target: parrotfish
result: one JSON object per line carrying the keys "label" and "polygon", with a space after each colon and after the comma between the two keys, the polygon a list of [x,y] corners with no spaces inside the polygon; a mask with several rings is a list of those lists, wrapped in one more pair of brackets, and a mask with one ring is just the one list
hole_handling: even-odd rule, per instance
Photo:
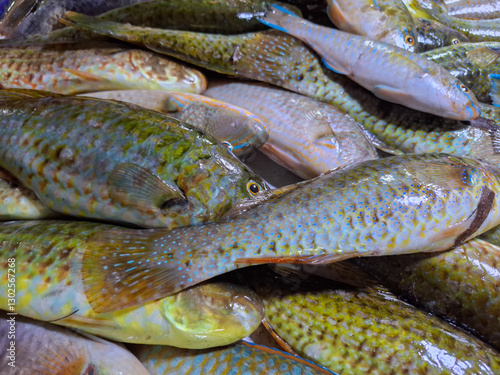
{"label": "parrotfish", "polygon": [[200,95],[184,93],[170,93],[147,90],[123,90],[119,91],[108,91],[86,94],[88,96],[106,99],[114,99],[139,105],[143,107],[167,113],[171,116],[205,131],[227,146],[238,157],[245,158],[261,147],[269,137],[267,130],[261,119],[244,109],[224,102]]}
{"label": "parrotfish", "polygon": [[471,120],[480,116],[480,110],[477,100],[470,89],[437,64],[418,55],[384,43],[378,43],[364,37],[316,25],[297,16],[277,6],[273,6],[261,20],[266,25],[291,34],[310,45],[322,58],[325,65],[336,73],[344,74],[382,99],[421,111],[457,120]]}
{"label": "parrotfish", "polygon": [[272,160],[288,169],[303,178],[313,178],[332,169],[353,163],[377,158],[377,152],[364,135],[364,131],[362,127],[336,108],[307,97],[278,88],[258,83],[219,81],[211,85],[204,95],[245,108],[254,114],[263,121],[269,134],[269,140],[261,147],[261,151]]}
{"label": "parrotfish", "polygon": [[133,352],[152,375],[179,375],[212,374],[253,375],[259,374],[274,375],[308,375],[335,374],[323,367],[288,353],[261,345],[257,345],[242,341],[230,346],[212,349],[196,350],[188,350],[165,346],[136,345],[131,348]]}
{"label": "parrotfish", "polygon": [[[2,313],[0,317],[0,349],[3,353],[0,357],[0,364],[3,375],[45,375],[82,374],[89,375],[93,374],[116,375],[132,374],[137,375],[149,375],[149,373],[141,363],[131,352],[119,345],[102,339],[84,337],[70,330],[48,323],[37,321],[19,316]],[[13,356],[9,355],[12,350]]]}
{"label": "parrotfish", "polygon": [[[0,269],[0,286],[6,291],[12,273],[8,273],[8,259],[15,259],[15,312],[25,316],[83,330],[89,333],[124,342],[178,346],[186,348],[205,348],[233,343],[254,331],[259,325],[263,316],[263,307],[259,298],[248,288],[228,283],[203,284],[174,295],[127,309],[103,313],[98,313],[91,308],[85,295],[80,269],[81,257],[90,247],[94,236],[103,231],[122,228],[105,224],[73,221],[45,221],[10,222],[0,225],[0,258],[6,266]],[[0,308],[11,312],[8,297],[6,292],[0,298]]]}
{"label": "parrotfish", "polygon": [[425,52],[434,49],[460,43],[466,43],[470,41],[464,34],[460,32],[443,25],[437,21],[424,19],[416,19],[416,32],[418,44],[418,49],[414,52]]}
{"label": "parrotfish", "polygon": [[339,373],[384,375],[391,374],[485,374],[492,375],[500,372],[500,354],[473,336],[398,299],[385,288],[378,285],[356,288],[349,285],[334,283],[309,275],[294,280],[257,273],[245,275],[266,305],[266,324],[275,334],[301,356]]}
{"label": "parrotfish", "polygon": [[255,205],[242,206],[239,215],[232,212],[216,223],[166,230],[112,230],[100,233],[82,257],[82,274],[89,301],[96,311],[113,310],[116,304],[130,306],[164,296],[220,274],[239,268],[262,263],[328,263],[361,256],[375,256],[444,250],[460,244],[500,223],[500,208],[497,196],[500,191],[500,171],[486,164],[470,159],[440,154],[412,154],[362,162],[323,174],[315,179],[261,194],[270,196]]}
{"label": "parrotfish", "polygon": [[455,17],[469,19],[491,19],[500,18],[500,2],[497,0],[445,0],[445,5],[448,15]]}
{"label": "parrotfish", "polygon": [[413,52],[418,50],[417,36],[413,19],[410,13],[401,0],[327,0],[328,5],[327,12],[330,19],[340,30],[363,36],[378,41],[387,43],[409,51]]}
{"label": "parrotfish", "polygon": [[500,347],[500,291],[497,286],[500,282],[500,247],[479,239],[473,239],[468,242],[451,250],[442,253],[430,254],[415,254],[387,257],[360,258],[357,263],[371,276],[375,277],[397,295],[435,315],[440,316],[470,331],[490,344],[499,351]]}
{"label": "parrotfish", "polygon": [[76,45],[63,44],[39,47],[9,48],[0,48],[0,81],[4,88],[19,88],[45,90],[63,94],[73,94],[91,91],[127,89],[143,89],[181,92],[202,93],[206,87],[206,79],[200,72],[158,54],[136,49],[127,49],[110,44],[95,48]]}

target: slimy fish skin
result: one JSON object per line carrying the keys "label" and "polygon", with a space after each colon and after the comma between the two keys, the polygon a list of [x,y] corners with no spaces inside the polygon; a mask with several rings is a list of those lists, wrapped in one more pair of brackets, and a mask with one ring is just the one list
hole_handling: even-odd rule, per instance
{"label": "slimy fish skin", "polygon": [[459,18],[470,19],[491,19],[500,18],[500,3],[496,0],[445,0],[445,5],[448,15]]}
{"label": "slimy fish skin", "polygon": [[[486,164],[469,159],[440,154],[409,155],[367,161],[335,170],[306,182],[263,193],[272,196],[251,207],[244,207],[240,215],[229,215],[221,221],[204,225],[178,228],[171,231],[159,230],[112,230],[99,234],[82,259],[82,270],[87,295],[92,306],[99,311],[113,310],[115,301],[130,306],[164,296],[220,274],[239,268],[262,263],[327,263],[355,257],[438,251],[456,246],[500,223],[500,208],[498,198],[500,191],[500,171]],[[112,275],[105,277],[107,269],[113,269]]]}

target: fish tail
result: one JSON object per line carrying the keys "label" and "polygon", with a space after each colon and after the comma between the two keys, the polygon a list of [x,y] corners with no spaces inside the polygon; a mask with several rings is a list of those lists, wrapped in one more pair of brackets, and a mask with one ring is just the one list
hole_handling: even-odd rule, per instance
{"label": "fish tail", "polygon": [[271,7],[259,21],[267,26],[284,32],[289,33],[285,26],[285,25],[289,25],[294,22],[292,18],[300,18],[300,17],[286,9],[278,5],[272,5]]}

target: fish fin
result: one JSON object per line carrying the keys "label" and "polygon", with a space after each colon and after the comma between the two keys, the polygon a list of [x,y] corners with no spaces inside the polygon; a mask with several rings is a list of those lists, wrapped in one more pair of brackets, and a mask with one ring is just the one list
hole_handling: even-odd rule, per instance
{"label": "fish fin", "polygon": [[327,14],[332,23],[338,28],[343,31],[352,32],[353,27],[344,14],[337,1],[335,0],[329,0],[327,8]]}
{"label": "fish fin", "polygon": [[280,256],[272,257],[250,258],[239,258],[235,260],[235,264],[255,264],[278,263],[286,263],[309,264],[318,264],[331,263],[352,258],[359,256],[359,253],[353,252],[354,253],[331,254],[296,256]]}
{"label": "fish fin", "polygon": [[265,328],[274,339],[279,346],[286,352],[289,353],[294,356],[298,356],[298,352],[297,354],[292,347],[283,339],[279,336],[272,326],[267,320],[265,317],[262,321],[262,323]]}
{"label": "fish fin", "polygon": [[55,97],[53,98],[65,96],[60,94],[40,90],[24,89],[4,89],[0,91],[0,102],[5,101],[3,102],[9,101],[24,100],[32,98],[33,99]]}
{"label": "fish fin", "polygon": [[303,163],[294,156],[288,152],[268,142],[266,142],[260,149],[266,156],[278,164],[282,166],[296,174],[300,177],[305,178],[311,178],[316,177],[317,173],[304,167]]}
{"label": "fish fin", "polygon": [[388,86],[384,85],[377,85],[371,90],[374,95],[381,99],[391,102],[401,103],[401,102],[405,101],[404,98],[407,98],[407,100],[410,100],[410,95],[404,91],[398,90]]}
{"label": "fish fin", "polygon": [[348,70],[343,67],[341,67],[333,62],[332,61],[328,61],[323,58],[321,59],[324,65],[330,70],[338,74],[347,75],[345,74],[349,74],[352,72],[348,72]]}
{"label": "fish fin", "polygon": [[103,319],[99,319],[82,316],[76,315],[71,315],[57,321],[59,325],[61,323],[74,329],[90,329],[88,328],[97,329],[108,328],[115,329],[119,329],[121,325],[111,320]]}
{"label": "fish fin", "polygon": [[291,16],[294,17],[300,18],[299,16],[284,8],[278,5],[273,4],[269,10],[264,14],[264,16],[258,19],[260,22],[269,27],[287,33],[289,32],[283,26],[281,22]]}
{"label": "fish fin", "polygon": [[187,202],[180,189],[176,186],[169,186],[143,167],[132,163],[119,163],[111,173],[109,177],[108,184],[111,198],[126,206],[134,207],[140,210],[157,209],[164,209],[176,204]]}
{"label": "fish fin", "polygon": [[498,107],[500,107],[500,92],[499,88],[500,80],[500,75],[498,74],[491,74],[489,75],[491,83],[490,96],[492,100],[492,104]]}
{"label": "fish fin", "polygon": [[497,63],[500,56],[500,50],[487,47],[481,47],[468,51],[466,54],[467,56],[473,63],[482,67],[487,67]]}
{"label": "fish fin", "polygon": [[90,73],[80,71],[76,69],[74,69],[62,68],[62,70],[71,74],[72,74],[85,81],[95,82],[99,82],[108,81],[107,79]]}

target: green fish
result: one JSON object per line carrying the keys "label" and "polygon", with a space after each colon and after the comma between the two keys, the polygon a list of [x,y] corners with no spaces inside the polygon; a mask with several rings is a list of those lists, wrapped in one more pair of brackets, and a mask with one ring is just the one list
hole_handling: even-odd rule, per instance
{"label": "green fish", "polygon": [[0,130],[0,165],[14,175],[26,187],[32,190],[45,206],[63,214],[133,224],[146,227],[163,227],[168,228],[217,220],[239,200],[253,196],[266,187],[265,183],[232,154],[226,147],[196,128],[160,113],[120,102],[81,97],[67,97],[36,90],[2,90],[0,94],[2,126]]}
{"label": "green fish", "polygon": [[[141,375],[149,375],[148,371],[132,353],[118,344],[101,339],[85,337],[70,330],[48,323],[28,319],[18,315],[9,315],[2,313],[0,317],[0,349],[2,353],[0,364],[3,375],[34,375],[95,374],[118,375],[128,374]],[[14,328],[14,333],[9,329]]]}
{"label": "green fish", "polygon": [[[500,191],[500,170],[478,161],[441,154],[410,155],[366,161],[334,170],[315,179],[261,194],[267,197],[250,206],[243,204],[238,215],[233,211],[217,222],[198,226],[176,228],[171,231],[159,230],[111,230],[100,233],[82,257],[82,270],[86,292],[90,303],[96,311],[114,310],[117,304],[129,306],[162,297],[231,270],[261,263],[328,263],[361,256],[374,256],[445,250],[460,244],[500,223],[500,208],[497,196]],[[109,270],[113,270],[112,276],[108,276]]]}
{"label": "green fish", "polygon": [[491,19],[500,18],[500,2],[497,0],[445,0],[445,5],[448,15],[459,18],[468,19]]}
{"label": "green fish", "polygon": [[325,279],[318,280],[315,276],[301,275],[294,279],[253,273],[245,277],[263,299],[266,307],[266,320],[270,330],[301,356],[340,374],[371,374],[375,375],[398,374],[475,374],[498,374],[500,370],[500,355],[478,339],[457,328],[402,301],[380,286],[357,288],[343,284],[334,284]]}
{"label": "green fish", "polygon": [[325,68],[316,54],[294,37],[275,30],[231,36],[151,29],[142,29],[91,19],[71,13],[68,17],[89,30],[137,44],[142,44],[157,51],[217,72],[270,83],[333,105],[362,125],[390,148],[398,149],[405,152],[440,152],[486,160],[495,165],[500,164],[500,132],[497,125],[482,118],[465,123],[430,115],[381,100],[346,77],[333,73]]}
{"label": "green fish", "polygon": [[258,374],[275,375],[317,375],[326,374],[335,375],[334,373],[309,361],[282,351],[242,341],[231,346],[213,349],[197,350],[188,350],[165,346],[153,346],[147,345],[135,346],[131,349],[151,374],[160,375],[227,374],[236,375],[254,375]]}
{"label": "green fish", "polygon": [[418,43],[418,49],[414,52],[424,52],[438,48],[460,43],[466,43],[470,41],[463,33],[447,27],[436,21],[419,18],[420,19],[415,19],[416,25],[416,32]]}
{"label": "green fish", "polygon": [[174,92],[202,93],[206,88],[206,80],[202,73],[194,69],[157,54],[142,50],[125,48],[110,44],[96,47],[62,44],[64,45],[37,46],[18,48],[0,48],[0,81],[4,88],[16,88],[44,90],[64,94],[74,94],[91,91],[134,89],[158,90]]}
{"label": "green fish", "polygon": [[84,95],[106,99],[114,99],[139,105],[143,107],[167,113],[171,116],[196,127],[208,133],[227,146],[237,156],[242,159],[246,158],[262,146],[268,140],[269,135],[263,122],[258,117],[244,109],[206,96],[186,93],[170,93],[148,90],[123,90],[119,91],[107,91]]}
{"label": "green fish", "polygon": [[500,292],[497,287],[500,282],[499,262],[500,256],[500,247],[479,239],[473,239],[468,242],[444,253],[430,254],[415,254],[387,257],[377,257],[360,259],[356,262],[366,272],[377,279],[397,295],[435,315],[443,317],[446,321],[450,321],[470,331],[499,350],[500,345]]}
{"label": "green fish", "polygon": [[[15,312],[21,315],[78,329],[117,341],[147,344],[170,345],[187,348],[204,348],[230,344],[252,333],[259,325],[264,314],[261,300],[248,288],[227,283],[203,284],[174,295],[130,308],[102,313],[97,312],[91,308],[85,295],[80,269],[81,257],[92,245],[92,239],[102,231],[124,229],[119,227],[98,223],[71,221],[46,221],[6,222],[0,226],[0,257],[5,265],[13,264],[11,268],[4,267],[0,271],[0,286],[6,291],[13,274],[8,270],[13,268],[15,276]],[[12,302],[5,292],[0,298],[0,309],[12,312]],[[115,301],[118,308],[121,302]]]}

